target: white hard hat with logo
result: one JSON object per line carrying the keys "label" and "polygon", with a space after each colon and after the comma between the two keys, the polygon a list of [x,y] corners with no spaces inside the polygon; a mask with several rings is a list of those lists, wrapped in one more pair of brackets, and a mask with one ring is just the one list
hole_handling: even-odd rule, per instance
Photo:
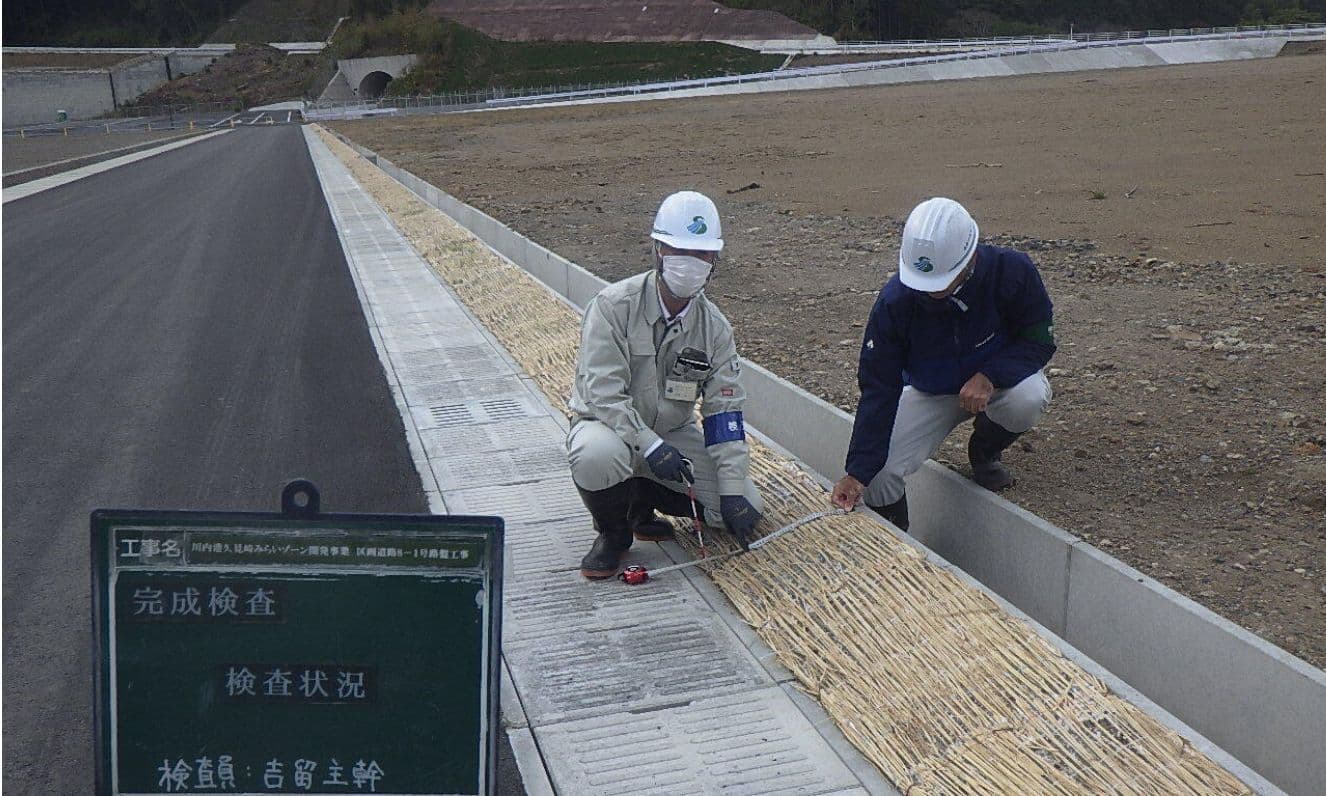
{"label": "white hard hat with logo", "polygon": [[723,247],[722,231],[717,209],[712,200],[696,191],[680,191],[667,197],[658,209],[651,234],[652,238],[677,249],[709,251],[721,251]]}
{"label": "white hard hat with logo", "polygon": [[899,258],[899,276],[905,286],[922,292],[941,292],[949,288],[967,265],[975,251],[979,232],[976,222],[962,205],[951,199],[936,196],[921,203],[910,214],[904,228]]}

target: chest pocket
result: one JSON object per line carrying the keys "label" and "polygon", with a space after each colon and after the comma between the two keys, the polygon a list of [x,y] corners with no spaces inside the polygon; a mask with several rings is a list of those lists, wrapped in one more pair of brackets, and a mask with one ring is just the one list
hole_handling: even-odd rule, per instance
{"label": "chest pocket", "polygon": [[687,347],[678,353],[667,373],[664,384],[664,397],[670,400],[684,402],[690,406],[699,398],[703,383],[709,376],[712,369],[708,355],[704,352],[692,347]]}

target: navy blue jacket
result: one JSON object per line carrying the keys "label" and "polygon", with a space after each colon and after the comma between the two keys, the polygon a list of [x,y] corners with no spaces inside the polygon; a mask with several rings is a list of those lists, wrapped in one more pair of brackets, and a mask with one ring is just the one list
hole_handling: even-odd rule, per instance
{"label": "navy blue jacket", "polygon": [[933,394],[956,394],[977,371],[985,374],[996,388],[1009,388],[1046,366],[1055,350],[1052,333],[1052,303],[1031,258],[1019,251],[979,244],[974,271],[957,293],[941,302],[903,285],[896,274],[884,285],[871,312],[863,340],[858,371],[860,397],[846,463],[846,472],[867,485],[887,463],[890,441],[902,388],[908,384],[920,391]]}

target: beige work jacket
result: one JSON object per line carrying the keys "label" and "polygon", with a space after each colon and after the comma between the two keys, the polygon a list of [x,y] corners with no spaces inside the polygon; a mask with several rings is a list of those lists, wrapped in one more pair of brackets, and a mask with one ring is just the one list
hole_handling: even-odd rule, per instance
{"label": "beige work jacket", "polygon": [[[740,378],[741,366],[729,320],[702,294],[693,299],[683,317],[667,324],[655,281],[658,275],[653,271],[610,284],[591,300],[584,314],[576,375],[570,407],[579,417],[597,419],[610,427],[641,457],[664,435],[694,424],[696,402],[700,404],[706,448],[717,466],[719,495],[742,495],[750,464],[742,413],[745,395]],[[709,370],[688,368],[677,361],[685,349],[694,349],[708,356]]]}

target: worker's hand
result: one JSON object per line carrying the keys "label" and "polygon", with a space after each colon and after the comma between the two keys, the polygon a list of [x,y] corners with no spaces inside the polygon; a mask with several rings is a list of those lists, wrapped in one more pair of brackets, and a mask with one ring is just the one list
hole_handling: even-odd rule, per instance
{"label": "worker's hand", "polygon": [[831,497],[831,502],[842,510],[851,512],[864,494],[865,487],[861,482],[851,475],[844,475],[834,486]]}
{"label": "worker's hand", "polygon": [[760,519],[761,515],[745,497],[740,495],[725,495],[720,497],[720,512],[727,527],[736,537],[743,550],[749,551],[749,546],[754,530]]}
{"label": "worker's hand", "polygon": [[985,411],[989,401],[995,389],[991,381],[983,373],[977,372],[962,387],[958,395],[960,405],[963,409],[971,414],[978,414]]}
{"label": "worker's hand", "polygon": [[683,481],[689,464],[678,449],[664,441],[646,457],[646,462],[655,476],[662,480]]}

